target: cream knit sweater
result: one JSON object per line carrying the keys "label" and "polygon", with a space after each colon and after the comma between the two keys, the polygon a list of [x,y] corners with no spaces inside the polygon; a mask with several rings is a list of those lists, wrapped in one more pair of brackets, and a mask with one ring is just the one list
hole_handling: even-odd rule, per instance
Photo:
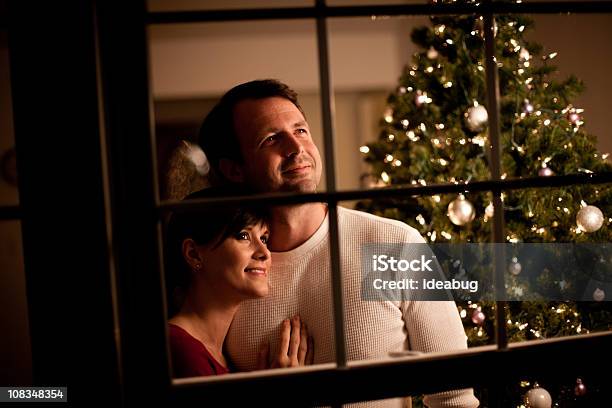
{"label": "cream knit sweater", "polygon": [[[454,302],[416,301],[411,302],[363,301],[361,297],[361,245],[365,243],[421,243],[425,242],[416,230],[399,221],[379,217],[366,213],[338,207],[339,227],[347,357],[349,361],[388,358],[388,352],[408,349],[429,352],[467,349],[466,337]],[[328,222],[327,216],[316,232],[299,247],[287,252],[272,253],[272,268],[269,275],[270,292],[266,298],[243,301],[226,337],[226,347],[232,361],[241,372],[255,369],[259,346],[265,341],[271,341],[271,354],[277,351],[281,321],[299,313],[314,340],[314,364],[335,362],[335,355]],[[425,402],[430,407],[475,407],[479,405],[470,388],[426,396]],[[353,404],[349,406],[386,407],[400,407],[410,402],[406,398]]]}

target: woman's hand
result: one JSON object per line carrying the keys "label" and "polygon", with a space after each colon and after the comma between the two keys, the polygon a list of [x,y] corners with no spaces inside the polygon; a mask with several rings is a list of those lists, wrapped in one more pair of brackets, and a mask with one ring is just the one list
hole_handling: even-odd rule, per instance
{"label": "woman's hand", "polygon": [[313,364],[314,352],[314,347],[312,337],[308,336],[307,326],[301,321],[297,314],[292,320],[285,319],[282,324],[282,329],[280,343],[278,353],[273,360],[270,366],[268,366],[269,350],[269,343],[265,343],[260,349],[258,356],[258,369],[274,368],[295,367]]}

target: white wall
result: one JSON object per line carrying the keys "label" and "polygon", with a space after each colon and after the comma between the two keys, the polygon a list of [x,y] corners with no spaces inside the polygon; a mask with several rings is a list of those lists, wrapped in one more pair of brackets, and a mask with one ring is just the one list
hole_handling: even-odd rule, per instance
{"label": "white wall", "polygon": [[[301,92],[315,92],[319,87],[318,57],[316,39],[316,28],[313,21],[296,20],[294,21],[238,22],[160,26],[150,29],[150,50],[153,88],[156,98],[171,99],[199,96],[217,96],[236,84],[257,78],[279,78]],[[333,19],[329,24],[331,61],[334,87],[339,90],[387,89],[392,87],[400,74],[402,65],[401,27],[403,19],[374,20],[359,18],[346,20]]]}

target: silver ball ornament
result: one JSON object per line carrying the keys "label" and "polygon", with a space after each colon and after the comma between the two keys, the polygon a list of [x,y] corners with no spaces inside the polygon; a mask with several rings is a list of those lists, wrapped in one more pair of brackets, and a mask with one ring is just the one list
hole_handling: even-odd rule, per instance
{"label": "silver ball ornament", "polygon": [[552,400],[551,396],[547,390],[538,386],[537,382],[533,388],[528,391],[525,395],[525,405],[530,408],[551,408],[552,404]]}
{"label": "silver ball ornament", "polygon": [[508,271],[513,275],[516,276],[520,274],[522,270],[522,266],[518,261],[516,257],[515,256],[512,260],[512,261],[508,267]]}
{"label": "silver ball ornament", "polygon": [[576,221],[577,225],[582,231],[587,232],[593,232],[599,230],[603,224],[604,219],[602,211],[598,207],[590,205],[587,205],[579,210],[576,217]]}
{"label": "silver ball ornament", "polygon": [[202,149],[197,145],[188,142],[184,142],[184,148],[183,152],[185,157],[194,165],[196,170],[198,174],[203,175],[209,174],[210,169],[210,165],[206,155]]}
{"label": "silver ball ornament", "polygon": [[460,197],[452,201],[448,206],[447,210],[447,214],[451,222],[456,225],[461,226],[466,224],[472,221],[475,217],[475,209],[472,203],[467,200],[464,196],[460,196]]}
{"label": "silver ball ornament", "polygon": [[465,118],[465,122],[468,129],[473,132],[479,132],[483,130],[486,126],[488,122],[488,113],[485,107],[481,105],[476,105],[478,106],[473,106],[467,109],[466,113],[464,114]]}

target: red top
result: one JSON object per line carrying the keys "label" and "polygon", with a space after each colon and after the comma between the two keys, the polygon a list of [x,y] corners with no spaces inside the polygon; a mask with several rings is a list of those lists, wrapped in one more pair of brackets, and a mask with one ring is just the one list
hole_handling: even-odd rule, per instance
{"label": "red top", "polygon": [[169,323],[169,336],[174,378],[216,375],[229,373],[228,369],[215,360],[203,344],[180,327],[176,325]]}

